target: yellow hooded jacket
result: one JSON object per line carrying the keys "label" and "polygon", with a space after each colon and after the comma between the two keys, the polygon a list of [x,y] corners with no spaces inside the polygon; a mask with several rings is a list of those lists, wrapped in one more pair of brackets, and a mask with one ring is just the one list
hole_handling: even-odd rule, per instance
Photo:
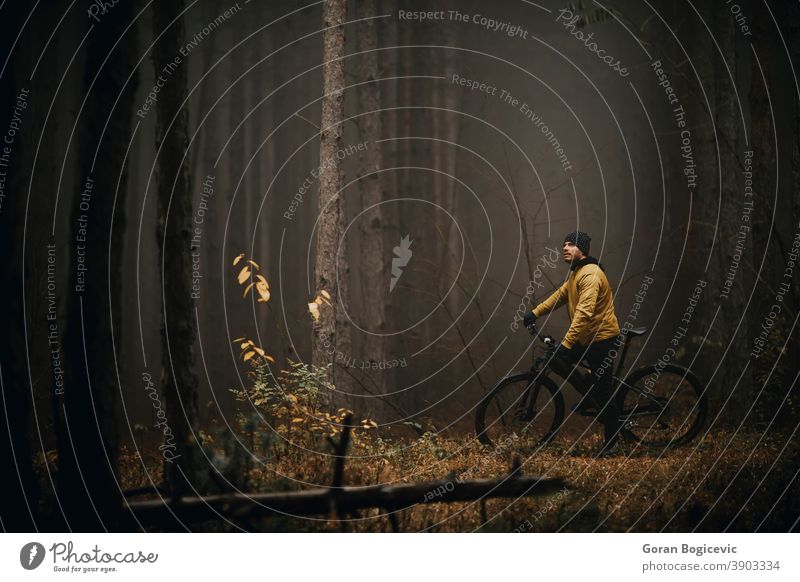
{"label": "yellow hooded jacket", "polygon": [[610,285],[603,271],[592,257],[580,261],[570,273],[565,283],[548,298],[533,309],[533,314],[538,318],[561,306],[566,302],[571,324],[562,342],[565,347],[572,348],[577,345],[588,347],[590,343],[612,338],[619,334],[620,330],[614,309],[613,299]]}

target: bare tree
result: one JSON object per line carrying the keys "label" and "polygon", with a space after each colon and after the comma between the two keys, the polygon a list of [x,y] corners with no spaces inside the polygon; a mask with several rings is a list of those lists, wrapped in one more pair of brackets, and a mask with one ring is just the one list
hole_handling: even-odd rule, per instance
{"label": "bare tree", "polygon": [[[776,302],[781,301],[781,311],[776,318],[761,355],[752,361],[756,382],[752,385],[751,397],[758,396],[755,414],[757,419],[771,418],[778,409],[797,411],[795,403],[786,397],[797,392],[797,361],[790,358],[796,345],[797,301],[793,279],[783,277],[789,261],[788,255],[797,229],[796,210],[797,192],[786,189],[792,177],[786,175],[790,167],[794,147],[780,126],[784,121],[777,117],[776,110],[781,110],[782,91],[795,92],[794,83],[784,81],[793,73],[785,63],[785,49],[775,33],[773,19],[769,9],[760,2],[753,5],[753,27],[751,83],[749,99],[751,132],[753,199],[752,239],[756,254],[755,269],[760,272],[753,304],[758,324]],[[778,25],[796,30],[797,21],[788,16],[793,10],[787,5],[781,4],[778,13]],[[796,97],[792,97],[792,112],[796,112]],[[785,32],[786,39],[794,38]],[[789,421],[796,424],[796,417]],[[796,281],[796,269],[793,274]]]}
{"label": "bare tree", "polygon": [[[23,304],[24,261],[22,251],[25,223],[23,218],[25,206],[22,183],[28,160],[21,160],[30,148],[22,133],[17,139],[13,152],[16,162],[3,170],[3,181],[0,200],[0,247],[6,259],[0,280],[0,310],[5,328],[0,337],[0,471],[8,477],[0,510],[0,522],[4,531],[31,531],[36,528],[37,512],[37,489],[33,471],[30,443],[26,437],[32,406],[30,385],[25,365],[25,315]],[[18,34],[26,33],[19,46],[25,45],[29,32],[20,29],[24,15],[18,4],[11,2],[3,9],[0,24],[2,53],[10,57],[10,65],[3,72],[0,85],[0,109],[4,126],[8,121],[8,115],[16,109],[21,114],[18,98],[20,86],[16,66],[19,56],[11,51]]]}
{"label": "bare tree", "polygon": [[[457,112],[461,110],[460,97],[461,93],[451,82],[443,81],[436,84],[432,92],[433,104],[436,109],[433,113],[434,133],[437,140],[434,146],[434,162],[437,172],[434,176],[435,201],[440,208],[454,216],[456,211],[456,168],[461,117]],[[445,275],[439,283],[439,293],[445,293],[452,277],[458,273],[457,252],[466,253],[466,249],[460,249],[459,238],[454,223],[455,218],[449,218],[441,210],[438,215],[443,222],[439,253],[439,260],[442,270]],[[435,74],[448,78],[459,69],[460,54],[458,50],[458,28],[453,22],[444,22],[436,37],[442,40],[432,42],[449,48],[436,49],[433,54],[436,66]],[[454,292],[447,296],[448,307],[453,313],[458,310],[458,297]]]}
{"label": "bare tree", "polygon": [[[330,0],[323,5],[323,19],[325,30],[323,37],[323,91],[320,142],[320,163],[318,204],[319,216],[316,241],[315,284],[317,292],[326,291],[331,294],[333,309],[322,309],[312,335],[312,361],[315,366],[329,367],[329,379],[340,388],[346,385],[346,372],[335,367],[337,356],[350,356],[350,335],[349,324],[344,316],[341,303],[346,303],[349,271],[345,249],[339,250],[340,238],[343,233],[345,214],[342,200],[343,170],[341,161],[337,157],[337,152],[342,149],[342,123],[344,111],[343,91],[345,84],[345,69],[344,65],[345,41],[344,24],[346,16],[346,0]],[[340,397],[335,401],[340,405],[345,401]]]}
{"label": "bare tree", "polygon": [[66,366],[65,399],[65,420],[67,432],[59,437],[68,441],[59,443],[59,495],[71,530],[94,531],[115,527],[121,506],[120,490],[116,476],[119,434],[119,378],[114,348],[120,329],[121,262],[115,257],[120,251],[127,186],[127,154],[132,133],[133,103],[139,78],[133,70],[139,49],[135,19],[137,2],[130,2],[111,12],[89,35],[84,81],[88,92],[81,119],[81,138],[77,164],[77,185],[70,216],[72,251],[70,259],[76,265],[83,265],[84,271],[72,268],[67,303],[68,322],[64,343]]}
{"label": "bare tree", "polygon": [[[736,23],[727,15],[725,6],[714,4],[707,22],[713,23],[713,32],[722,53],[715,55],[709,93],[713,99],[713,118],[716,131],[716,159],[708,162],[708,192],[718,192],[718,196],[711,197],[701,209],[707,223],[715,225],[714,255],[711,260],[715,263],[709,270],[709,282],[713,288],[722,290],[732,267],[738,263],[734,286],[720,303],[721,311],[717,319],[715,340],[719,340],[728,352],[726,357],[738,364],[731,366],[721,366],[717,375],[723,386],[732,387],[738,381],[742,387],[752,385],[751,369],[742,369],[749,350],[749,328],[746,313],[748,296],[752,288],[753,260],[753,239],[740,229],[743,213],[747,208],[740,182],[744,154],[741,150],[739,136],[742,116],[739,112],[736,96],[738,63],[736,45]],[[713,316],[713,309],[708,309],[709,315]],[[734,263],[734,256],[739,256],[739,260]]]}
{"label": "bare tree", "polygon": [[158,36],[154,49],[155,76],[165,78],[157,104],[156,143],[159,148],[157,164],[158,210],[158,227],[157,231],[162,281],[162,312],[161,316],[162,352],[162,383],[167,413],[167,423],[164,428],[165,444],[165,475],[174,497],[185,495],[188,489],[203,490],[204,484],[200,460],[201,452],[197,439],[198,431],[197,375],[195,369],[194,343],[196,338],[191,282],[192,191],[189,164],[184,154],[188,141],[188,111],[184,104],[187,92],[187,64],[180,60],[180,48],[185,45],[184,0],[174,0],[170,2],[158,2],[153,5],[154,34]]}
{"label": "bare tree", "polygon": [[[373,330],[377,334],[364,339],[362,354],[365,360],[378,363],[386,358],[386,345],[382,334],[386,329],[386,301],[387,285],[382,203],[384,188],[382,146],[379,141],[382,137],[382,123],[381,114],[376,112],[381,108],[381,88],[379,82],[377,25],[374,20],[376,13],[376,0],[365,0],[357,3],[357,17],[360,21],[357,27],[358,51],[365,53],[360,56],[359,83],[369,82],[358,87],[359,111],[358,125],[361,141],[368,143],[361,155],[361,169],[363,176],[360,182],[362,215],[360,219],[361,242],[359,267],[363,308],[364,329]],[[385,385],[383,373],[375,376],[375,383],[378,390],[383,394]]]}

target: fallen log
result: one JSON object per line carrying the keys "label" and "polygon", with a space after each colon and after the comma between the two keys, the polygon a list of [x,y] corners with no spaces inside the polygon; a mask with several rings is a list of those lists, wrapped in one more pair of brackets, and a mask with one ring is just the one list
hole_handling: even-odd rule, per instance
{"label": "fallen log", "polygon": [[124,501],[132,516],[143,526],[163,524],[177,519],[185,523],[194,523],[224,518],[231,519],[247,519],[272,515],[299,516],[330,513],[333,504],[339,514],[352,513],[364,508],[379,507],[388,510],[401,510],[420,504],[460,502],[502,497],[543,496],[561,490],[566,486],[561,478],[542,478],[530,476],[519,476],[513,475],[495,479],[476,479],[467,481],[441,480],[410,484],[363,486],[346,486],[335,488],[318,488],[294,492],[216,495],[200,497],[186,497],[176,500],[162,500]]}

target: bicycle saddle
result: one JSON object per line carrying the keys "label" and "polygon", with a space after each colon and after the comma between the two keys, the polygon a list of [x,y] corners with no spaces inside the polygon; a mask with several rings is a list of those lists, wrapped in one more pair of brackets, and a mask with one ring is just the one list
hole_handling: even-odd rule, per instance
{"label": "bicycle saddle", "polygon": [[637,328],[631,328],[626,331],[625,334],[629,336],[639,336],[644,334],[649,330],[645,327],[639,327]]}

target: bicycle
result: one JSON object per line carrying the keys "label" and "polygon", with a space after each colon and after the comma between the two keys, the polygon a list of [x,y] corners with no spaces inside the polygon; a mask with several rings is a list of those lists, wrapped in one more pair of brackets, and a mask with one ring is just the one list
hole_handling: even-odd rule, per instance
{"label": "bicycle", "polygon": [[[621,378],[623,368],[631,339],[645,334],[648,328],[632,328],[624,332],[624,344],[613,378],[614,393],[619,405],[622,438],[645,446],[676,447],[691,441],[699,432],[704,424],[708,413],[708,404],[702,383],[689,369],[673,364],[641,367]],[[563,423],[565,404],[559,383],[550,378],[551,364],[557,346],[552,337],[540,334],[534,324],[527,328],[532,336],[541,340],[544,345],[544,355],[537,357],[534,348],[532,368],[527,372],[515,373],[500,380],[478,404],[475,421],[476,435],[482,443],[492,446],[505,436],[517,435],[539,446],[552,442]],[[583,398],[593,382],[591,371],[582,362],[568,376],[563,384],[569,383]],[[589,411],[580,414],[595,417],[598,413]]]}

